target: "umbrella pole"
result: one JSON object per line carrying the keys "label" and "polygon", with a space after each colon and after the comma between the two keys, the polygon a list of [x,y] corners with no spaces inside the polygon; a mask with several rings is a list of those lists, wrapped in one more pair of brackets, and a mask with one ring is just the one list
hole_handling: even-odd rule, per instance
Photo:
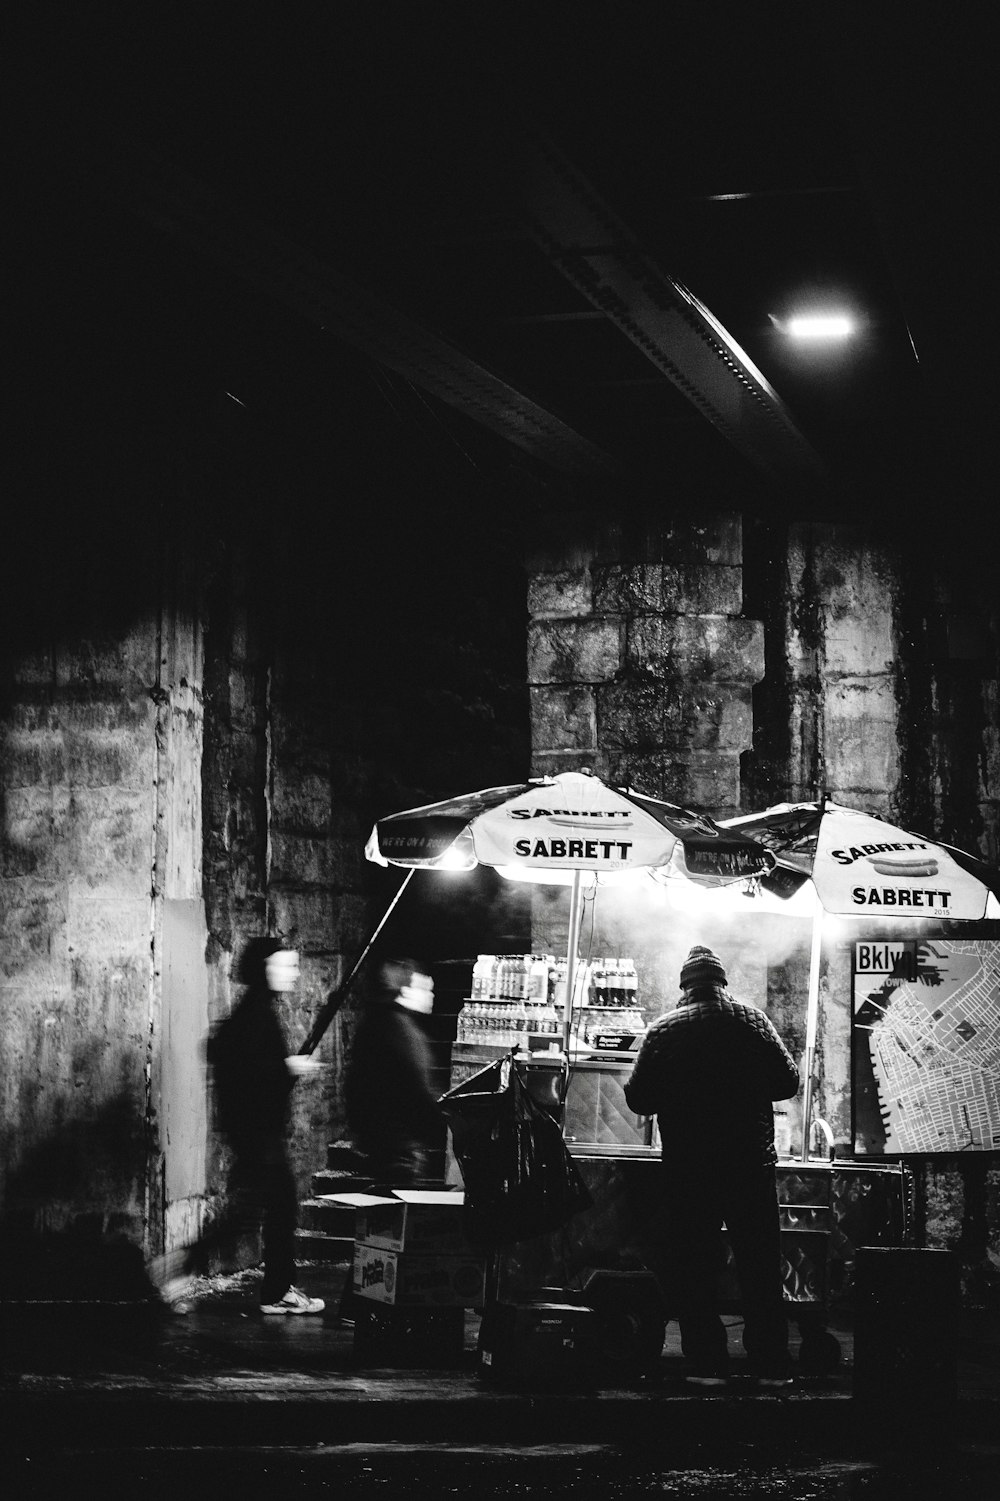
{"label": "umbrella pole", "polygon": [[576,978],[576,972],[580,932],[582,924],[581,875],[580,870],[574,870],[570,899],[569,927],[567,945],[567,975],[563,1025],[563,1049],[568,1059]]}
{"label": "umbrella pole", "polygon": [[813,919],[807,1009],[807,1021],[804,1068],[805,1072],[803,1100],[802,1133],[800,1160],[805,1163],[809,1159],[813,1089],[813,1074],[818,1017],[819,997],[819,977],[823,928],[823,910],[817,898]]}
{"label": "umbrella pole", "polygon": [[330,1023],[346,998],[351,986],[386,922],[394,909],[415,872],[415,868],[410,868],[359,957],[344,981],[328,994],[323,1007],[317,1015],[309,1034],[299,1050],[300,1055],[309,1055],[314,1051]]}

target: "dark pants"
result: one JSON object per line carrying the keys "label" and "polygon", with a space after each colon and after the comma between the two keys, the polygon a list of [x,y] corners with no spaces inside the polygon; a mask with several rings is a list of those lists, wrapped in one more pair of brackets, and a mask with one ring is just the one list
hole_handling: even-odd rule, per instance
{"label": "dark pants", "polygon": [[296,1183],[288,1157],[283,1133],[261,1132],[231,1137],[235,1158],[230,1186],[231,1200],[230,1209],[221,1221],[216,1222],[197,1245],[193,1259],[195,1266],[207,1265],[213,1248],[237,1237],[251,1236],[262,1230],[264,1274],[260,1297],[262,1304],[278,1301],[295,1281],[295,1235],[298,1208]]}
{"label": "dark pants", "polygon": [[787,1364],[787,1324],[783,1302],[779,1219],[774,1168],[739,1168],[730,1162],[716,1169],[705,1163],[663,1164],[665,1277],[668,1302],[679,1319],[683,1354],[694,1372],[724,1373],[727,1366],[727,1335],[718,1311],[720,1274],[723,1264],[722,1226],[726,1227],[735,1263],[744,1319],[743,1345],[755,1372],[764,1375],[784,1375]]}

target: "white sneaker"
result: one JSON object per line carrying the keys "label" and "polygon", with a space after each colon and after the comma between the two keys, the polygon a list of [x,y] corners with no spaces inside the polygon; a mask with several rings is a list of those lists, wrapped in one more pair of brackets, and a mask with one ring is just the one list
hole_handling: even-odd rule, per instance
{"label": "white sneaker", "polygon": [[290,1287],[279,1301],[268,1304],[260,1304],[260,1312],[264,1315],[315,1315],[322,1314],[325,1308],[325,1300],[318,1298],[310,1298],[295,1287]]}

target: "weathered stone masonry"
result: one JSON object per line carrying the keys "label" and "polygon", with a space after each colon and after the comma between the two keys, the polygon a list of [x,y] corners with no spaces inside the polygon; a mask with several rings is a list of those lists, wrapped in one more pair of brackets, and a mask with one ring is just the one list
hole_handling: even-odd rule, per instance
{"label": "weathered stone masonry", "polygon": [[764,672],[762,625],[742,616],[741,526],[737,516],[713,522],[681,524],[632,539],[609,533],[530,560],[528,672],[532,711],[533,772],[540,775],[589,765],[598,775],[674,801],[736,812],[740,804],[740,756],[752,743],[751,691]]}
{"label": "weathered stone masonry", "polygon": [[151,899],[158,707],[149,691],[156,681],[156,623],[147,619],[122,638],[84,638],[21,657],[9,682],[3,725],[3,822],[0,879],[0,1005],[4,1058],[0,1079],[0,1158],[5,1178],[5,1224],[23,1231],[59,1231],[78,1223],[99,1234],[120,1233],[142,1244],[151,1185],[147,1172],[151,1118]]}
{"label": "weathered stone masonry", "polygon": [[[765,673],[763,624],[743,615],[742,526],[735,514],[649,526],[640,532],[595,528],[588,539],[577,532],[564,546],[535,556],[530,563],[528,661],[532,716],[533,774],[588,767],[606,780],[681,804],[712,810],[719,816],[740,811],[742,758],[752,745],[752,692]],[[643,977],[644,1000],[656,1013],[674,999],[678,969],[693,936],[688,922],[669,912],[663,892],[651,885],[637,890],[602,889],[596,902],[591,952],[633,954]],[[542,887],[534,897],[535,943],[556,952],[565,948],[564,912],[550,890]],[[766,998],[766,965],[732,943],[733,918],[723,920],[737,975],[751,998]],[[701,924],[701,942],[719,923],[710,912]]]}
{"label": "weathered stone masonry", "polygon": [[[895,545],[863,528],[811,523],[761,524],[721,516],[714,521],[628,535],[596,529],[530,563],[528,668],[532,699],[533,770],[536,774],[587,766],[608,779],[716,814],[826,795],[995,858],[999,824],[996,606],[974,594],[968,597],[927,555],[926,540],[901,533]],[[653,1010],[672,1002],[680,960],[690,941],[707,941],[726,955],[734,990],[768,1009],[796,1057],[803,1055],[809,924],[702,908],[696,918],[670,913],[651,894],[625,896],[609,888],[600,894],[590,920],[590,953],[633,953]],[[961,1245],[969,1266],[1000,1265],[997,1201],[1000,1175],[984,1161],[958,1164],[944,1160],[916,1166],[918,1233],[931,1245]],[[850,939],[830,931],[825,944],[820,996],[816,1109],[831,1125],[841,1151],[851,1144]],[[543,888],[533,899],[535,943],[557,951],[564,940],[564,906]],[[791,1139],[801,1140],[800,1101],[787,1109]]]}
{"label": "weathered stone masonry", "polygon": [[[205,1033],[238,996],[231,964],[247,935],[280,926],[303,951],[303,984],[288,1017],[292,1045],[304,1035],[323,996],[352,962],[385,900],[362,856],[372,814],[418,798],[424,786],[389,787],[413,766],[411,724],[422,693],[435,727],[454,659],[444,653],[427,680],[386,683],[357,656],[348,623],[365,595],[346,598],[334,632],[319,630],[323,578],[275,620],[266,605],[275,552],[235,545],[171,572],[132,541],[133,578],[148,579],[156,604],[112,612],[104,595],[46,631],[44,619],[6,643],[2,737],[0,1166],[4,1228],[121,1237],[150,1254],[191,1237],[225,1206],[225,1156],[213,1131],[202,1049]],[[995,856],[999,805],[995,609],[934,574],[930,558],[917,570],[885,543],[840,527],[758,525],[725,516],[648,526],[579,528],[529,562],[527,648],[533,775],[587,765],[606,778],[719,814],[827,792]],[[734,990],[767,1006],[796,1056],[803,1051],[808,928],[785,918],[668,914],[654,889],[638,896],[604,893],[584,924],[591,953],[634,953],[653,1008],[671,1002],[685,946],[699,938],[727,955]],[[938,1161],[919,1175],[920,1207],[928,1244],[998,1245],[996,1168]],[[833,940],[824,953],[816,1102],[843,1147],[850,1140],[849,948]],[[340,1086],[352,1022],[343,1015],[320,1048],[327,1072],[297,1091],[292,1146],[303,1192],[329,1141],[346,1134]],[[479,720],[456,721],[435,761],[429,736],[421,752],[442,779],[432,796],[526,772],[519,747],[494,751]],[[489,932],[515,894],[469,914],[428,907],[396,930],[418,936],[425,912],[453,956],[504,942]],[[555,953],[565,949],[565,893],[534,890],[531,941]],[[407,641],[406,663],[421,663],[422,641]]]}

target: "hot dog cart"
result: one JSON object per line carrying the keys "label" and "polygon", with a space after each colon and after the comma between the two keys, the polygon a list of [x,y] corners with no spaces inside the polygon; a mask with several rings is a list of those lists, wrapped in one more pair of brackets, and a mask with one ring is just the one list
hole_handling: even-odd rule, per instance
{"label": "hot dog cart", "polygon": [[[496,1041],[471,1042],[469,1027],[461,1027],[452,1052],[451,1087],[465,1083],[498,1059],[510,1056],[536,1099],[548,1108],[559,1110],[564,1139],[590,1193],[592,1206],[578,1213],[557,1233],[519,1242],[500,1253],[497,1281],[508,1299],[582,1295],[600,1281],[604,1294],[628,1300],[640,1311],[653,1278],[663,1303],[646,1300],[651,1320],[672,1318],[671,1290],[659,1260],[663,1209],[657,1183],[660,1155],[655,1118],[634,1115],[625,1101],[624,1088],[634,1063],[639,1036],[610,1026],[606,1009],[585,1007],[568,1056],[561,1047],[562,1027],[554,1037],[527,1034],[528,1047],[512,1024],[493,1029]],[[804,1373],[823,1374],[838,1364],[840,1347],[827,1328],[831,1310],[850,1307],[857,1247],[907,1245],[912,1227],[912,1177],[902,1163],[862,1163],[811,1156],[806,1160],[784,1156],[777,1165],[785,1301],[801,1336],[799,1364]],[[719,1312],[739,1314],[740,1300],[732,1260],[723,1236],[725,1259],[718,1278]],[[630,1038],[626,1048],[602,1044]]]}

